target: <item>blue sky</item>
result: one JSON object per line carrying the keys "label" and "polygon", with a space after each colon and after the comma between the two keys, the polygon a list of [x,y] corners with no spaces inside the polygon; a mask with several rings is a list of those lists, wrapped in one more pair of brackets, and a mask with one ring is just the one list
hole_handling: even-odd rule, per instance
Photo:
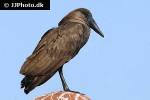
{"label": "blue sky", "polygon": [[149,14],[150,6],[150,0],[112,0],[114,1],[106,0],[73,0],[75,1],[69,0],[51,0],[51,10],[40,11],[0,11],[0,47],[0,55],[1,69],[0,73],[1,79],[0,83],[1,95],[1,99],[8,100],[30,100],[40,95],[46,94],[51,92],[62,91],[62,87],[60,79],[58,73],[54,76],[47,82],[41,86],[36,88],[32,92],[27,95],[24,94],[23,90],[20,89],[20,81],[22,80],[23,76],[19,74],[19,71],[21,66],[25,60],[32,52],[43,34],[49,29],[53,27],[57,26],[58,22],[69,12],[77,8],[83,7],[89,9],[93,14],[93,16],[99,26],[105,35],[105,38],[101,38],[98,34],[93,31],[91,31],[90,39],[85,46],[81,49],[79,54],[75,58],[65,65],[64,69],[64,73],[66,80],[68,84],[72,90],[79,91],[89,96],[93,100],[150,100],[150,12]]}

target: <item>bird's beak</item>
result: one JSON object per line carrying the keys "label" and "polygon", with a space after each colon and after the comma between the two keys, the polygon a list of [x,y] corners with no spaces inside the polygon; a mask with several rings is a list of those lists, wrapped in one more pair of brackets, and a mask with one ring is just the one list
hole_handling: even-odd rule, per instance
{"label": "bird's beak", "polygon": [[104,34],[102,32],[93,18],[91,18],[93,17],[89,18],[89,26],[96,32],[101,36],[104,38]]}

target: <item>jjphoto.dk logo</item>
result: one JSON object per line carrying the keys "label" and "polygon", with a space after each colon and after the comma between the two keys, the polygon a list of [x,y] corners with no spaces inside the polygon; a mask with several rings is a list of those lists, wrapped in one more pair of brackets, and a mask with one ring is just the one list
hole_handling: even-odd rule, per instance
{"label": "jjphoto.dk logo", "polygon": [[15,2],[17,1],[13,2],[15,1],[9,2],[6,0],[8,2],[2,2],[2,4],[0,0],[0,2],[1,6],[0,4],[0,10],[50,10],[50,0],[45,0],[41,1],[41,0],[40,1],[34,0],[31,2],[30,0],[26,0],[24,3],[24,1],[20,2]]}
{"label": "jjphoto.dk logo", "polygon": [[11,7],[44,7],[44,4],[40,2],[36,3],[38,4],[33,4],[29,3],[25,4],[21,2],[19,3],[14,3],[8,4],[10,3],[4,3],[4,7],[6,8]]}

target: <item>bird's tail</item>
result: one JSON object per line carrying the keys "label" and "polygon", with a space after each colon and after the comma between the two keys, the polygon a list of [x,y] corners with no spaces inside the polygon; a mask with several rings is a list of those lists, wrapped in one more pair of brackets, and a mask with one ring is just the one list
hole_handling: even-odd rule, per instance
{"label": "bird's tail", "polygon": [[24,88],[24,92],[27,94],[40,84],[41,84],[42,81],[43,83],[43,79],[46,79],[42,76],[25,76],[21,82],[21,88]]}
{"label": "bird's tail", "polygon": [[49,74],[50,75],[46,75],[32,76],[26,75],[21,82],[21,88],[24,88],[24,92],[27,94],[31,91],[38,86],[42,85],[44,83],[52,77],[57,71],[54,72]]}

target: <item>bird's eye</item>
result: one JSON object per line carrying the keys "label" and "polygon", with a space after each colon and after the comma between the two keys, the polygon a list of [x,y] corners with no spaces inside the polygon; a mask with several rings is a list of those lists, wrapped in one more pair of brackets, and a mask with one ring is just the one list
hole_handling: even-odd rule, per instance
{"label": "bird's eye", "polygon": [[87,13],[89,12],[84,11],[82,13],[86,16],[90,15]]}

